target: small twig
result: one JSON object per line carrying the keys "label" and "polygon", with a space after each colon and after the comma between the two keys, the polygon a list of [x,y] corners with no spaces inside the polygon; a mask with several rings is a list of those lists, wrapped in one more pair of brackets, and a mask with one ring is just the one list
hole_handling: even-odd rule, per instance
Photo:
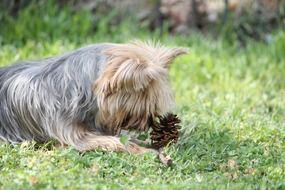
{"label": "small twig", "polygon": [[148,150],[150,150],[157,155],[160,161],[165,165],[169,167],[170,166],[174,163],[173,162],[170,156],[165,154],[163,151],[163,148],[158,149],[158,150],[151,146],[149,142],[147,141],[143,141],[135,138],[131,138],[133,139],[130,139],[130,141],[136,144],[138,144],[143,145],[151,149]]}
{"label": "small twig", "polygon": [[173,162],[170,156],[165,154],[164,152],[163,154],[163,150],[161,147],[158,151],[158,157],[163,164],[169,167],[170,166],[174,163]]}

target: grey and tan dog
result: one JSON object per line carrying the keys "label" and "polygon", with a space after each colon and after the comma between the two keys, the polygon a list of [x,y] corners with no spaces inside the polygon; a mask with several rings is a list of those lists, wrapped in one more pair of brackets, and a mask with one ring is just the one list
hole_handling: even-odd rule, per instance
{"label": "grey and tan dog", "polygon": [[186,52],[185,48],[168,48],[149,43],[136,42],[127,44],[98,44],[87,46],[66,54],[38,61],[28,61],[0,69],[0,140],[14,143],[29,140],[34,140],[38,142],[44,142],[53,138],[63,144],[71,145],[81,152],[99,148],[111,151],[128,151],[132,153],[143,153],[148,150],[134,143],[122,144],[118,136],[121,129],[142,131],[148,129],[148,119],[159,115],[163,115],[172,109],[174,102],[168,76],[170,64],[175,57]]}

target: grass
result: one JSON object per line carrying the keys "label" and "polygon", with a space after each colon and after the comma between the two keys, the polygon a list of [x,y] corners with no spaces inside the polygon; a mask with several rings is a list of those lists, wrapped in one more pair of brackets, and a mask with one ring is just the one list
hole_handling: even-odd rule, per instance
{"label": "grass", "polygon": [[[43,145],[38,145],[33,142],[27,142],[17,145],[0,144],[0,189],[133,189],[285,189],[285,85],[284,81],[285,71],[285,35],[284,31],[278,31],[273,34],[272,42],[266,45],[261,43],[249,42],[246,48],[240,49],[237,45],[226,43],[222,39],[212,40],[199,35],[170,37],[166,34],[159,38],[163,44],[174,46],[186,46],[190,48],[191,53],[176,59],[171,68],[170,75],[177,102],[177,112],[182,119],[183,123],[182,135],[178,144],[167,148],[167,152],[172,155],[176,165],[170,168],[163,166],[152,153],[141,156],[132,155],[125,153],[108,153],[98,150],[82,154],[75,151],[72,147],[62,148],[53,145],[53,141]],[[25,33],[20,37],[21,43],[12,37],[14,32],[7,34],[9,40],[3,43],[0,52],[0,66],[8,65],[19,60],[41,58],[62,53],[91,42],[108,41],[125,41],[131,37],[148,38],[155,38],[159,35],[142,33],[130,34],[125,27],[121,27],[125,32],[105,36],[101,33],[97,33],[93,36],[81,37],[76,38],[73,34],[65,41],[64,33],[46,40],[40,40],[40,36],[33,40],[29,33]],[[88,29],[84,28],[85,33],[90,33]],[[21,21],[16,25],[21,28]],[[6,34],[2,32],[2,40]]]}

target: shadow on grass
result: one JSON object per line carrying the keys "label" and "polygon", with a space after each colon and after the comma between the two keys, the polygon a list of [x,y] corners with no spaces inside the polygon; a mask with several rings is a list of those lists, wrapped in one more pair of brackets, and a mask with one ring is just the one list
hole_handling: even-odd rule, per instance
{"label": "shadow on grass", "polygon": [[220,172],[233,179],[240,177],[249,176],[249,175],[263,177],[271,174],[268,168],[277,167],[282,163],[284,163],[284,155],[280,149],[276,146],[267,147],[269,146],[264,143],[250,139],[238,140],[231,129],[223,127],[216,127],[208,125],[198,125],[189,133],[187,129],[182,132],[180,143],[175,147],[177,148],[175,157],[178,161],[179,165],[183,166],[182,172],[186,174],[198,173],[203,173]]}

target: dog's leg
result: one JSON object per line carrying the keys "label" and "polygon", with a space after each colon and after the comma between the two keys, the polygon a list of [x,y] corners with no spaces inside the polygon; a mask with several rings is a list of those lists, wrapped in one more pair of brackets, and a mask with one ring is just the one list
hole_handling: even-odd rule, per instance
{"label": "dog's leg", "polygon": [[100,133],[95,132],[90,130],[89,128],[82,124],[78,125],[79,124],[75,125],[71,125],[59,128],[60,130],[57,130],[56,133],[53,133],[53,137],[58,140],[61,144],[67,144],[72,146],[79,151],[84,152],[84,151],[88,151],[96,149],[100,149],[108,151],[120,151],[127,152],[135,154],[143,154],[149,152],[156,152],[151,149],[146,148],[140,146],[133,142],[126,142],[128,143],[124,144],[121,142],[119,137],[115,136],[106,136]]}
{"label": "dog's leg", "polygon": [[[96,149],[100,149],[108,151],[123,151],[135,154],[142,154],[147,152],[151,152],[153,150],[146,148],[142,147],[132,142],[127,142],[129,143],[124,144],[121,142],[119,137],[113,136],[105,136],[99,133],[94,132],[89,130],[85,127],[81,125],[75,125],[77,126],[72,126],[73,130],[69,130],[71,129],[67,127],[64,129],[70,129],[59,132],[62,134],[56,138],[64,144],[68,144],[74,147],[79,151],[88,151]],[[64,134],[66,135],[61,135]]]}
{"label": "dog's leg", "polygon": [[148,152],[152,151],[151,150],[140,146],[134,143],[130,142],[125,145],[121,142],[119,137],[111,136],[102,136],[94,134],[91,132],[86,134],[76,141],[73,145],[77,150],[82,151],[87,151],[97,149],[102,149],[108,151],[124,151],[129,152],[135,154],[142,154]]}

